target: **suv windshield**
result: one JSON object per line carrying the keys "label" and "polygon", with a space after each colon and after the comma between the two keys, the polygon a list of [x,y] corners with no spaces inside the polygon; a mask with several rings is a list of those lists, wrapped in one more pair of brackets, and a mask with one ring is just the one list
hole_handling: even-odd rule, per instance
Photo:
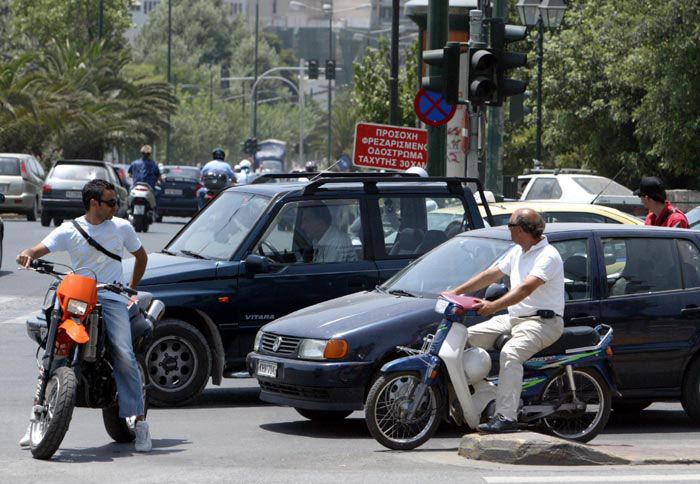
{"label": "suv windshield", "polygon": [[634,195],[632,191],[626,187],[614,181],[604,178],[574,177],[573,180],[585,190],[589,193],[596,195],[600,194],[611,195],[622,195],[629,196]]}
{"label": "suv windshield", "polygon": [[229,260],[242,241],[264,211],[270,201],[268,197],[229,190],[223,193],[213,202],[176,237],[166,248],[168,252],[199,258],[223,260]]}
{"label": "suv windshield", "polygon": [[57,164],[54,168],[50,178],[55,178],[73,180],[82,180],[87,181],[97,179],[109,180],[106,169],[102,166],[87,164]]}
{"label": "suv windshield", "polygon": [[383,285],[379,290],[397,294],[412,295],[420,297],[436,298],[439,294],[447,290],[458,286],[474,275],[486,269],[506,253],[512,245],[510,241],[495,239],[472,237],[456,237],[419,259],[397,274]]}

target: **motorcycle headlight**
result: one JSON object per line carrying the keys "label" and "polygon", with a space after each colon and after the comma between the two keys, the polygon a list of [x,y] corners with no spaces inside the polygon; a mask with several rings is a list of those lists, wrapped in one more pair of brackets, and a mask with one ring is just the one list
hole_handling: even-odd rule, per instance
{"label": "motorcycle headlight", "polygon": [[260,343],[262,336],[263,333],[262,330],[259,330],[256,335],[254,341],[253,350],[257,352],[259,349]]}
{"label": "motorcycle headlight", "polygon": [[300,358],[309,359],[315,359],[319,360],[324,359],[324,353],[328,340],[305,339],[300,343],[298,354]]}
{"label": "motorcycle headlight", "polygon": [[83,316],[86,312],[88,307],[88,303],[79,300],[73,299],[69,299],[67,306],[67,312],[79,316]]}

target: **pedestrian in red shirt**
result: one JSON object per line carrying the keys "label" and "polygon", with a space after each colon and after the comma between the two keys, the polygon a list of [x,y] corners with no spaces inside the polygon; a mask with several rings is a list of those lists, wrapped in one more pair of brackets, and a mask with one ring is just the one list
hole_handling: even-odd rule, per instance
{"label": "pedestrian in red shirt", "polygon": [[682,228],[690,228],[687,219],[683,212],[673,206],[667,198],[666,192],[663,183],[661,179],[657,177],[643,177],[640,183],[640,187],[634,193],[639,196],[644,206],[649,212],[646,218],[645,225],[656,226]]}

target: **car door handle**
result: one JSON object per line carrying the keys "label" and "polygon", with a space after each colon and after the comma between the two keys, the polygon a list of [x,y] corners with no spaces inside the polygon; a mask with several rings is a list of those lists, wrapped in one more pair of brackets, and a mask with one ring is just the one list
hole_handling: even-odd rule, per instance
{"label": "car door handle", "polygon": [[595,323],[597,320],[596,316],[588,315],[586,316],[580,316],[572,318],[569,321],[572,323]]}
{"label": "car door handle", "polygon": [[691,318],[700,315],[700,307],[694,306],[687,306],[687,307],[681,310],[681,315],[684,317]]}

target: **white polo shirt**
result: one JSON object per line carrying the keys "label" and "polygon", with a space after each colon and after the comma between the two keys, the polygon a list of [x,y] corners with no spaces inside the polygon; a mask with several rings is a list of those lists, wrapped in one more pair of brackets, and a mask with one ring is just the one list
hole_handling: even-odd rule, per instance
{"label": "white polo shirt", "polygon": [[515,245],[505,257],[497,263],[499,270],[510,277],[511,287],[515,287],[521,284],[527,276],[533,276],[545,282],[519,303],[508,308],[509,315],[513,317],[522,317],[533,316],[539,310],[552,310],[558,315],[562,316],[564,312],[565,298],[563,263],[559,252],[549,244],[547,238],[543,236],[543,239],[524,253],[519,245]]}

